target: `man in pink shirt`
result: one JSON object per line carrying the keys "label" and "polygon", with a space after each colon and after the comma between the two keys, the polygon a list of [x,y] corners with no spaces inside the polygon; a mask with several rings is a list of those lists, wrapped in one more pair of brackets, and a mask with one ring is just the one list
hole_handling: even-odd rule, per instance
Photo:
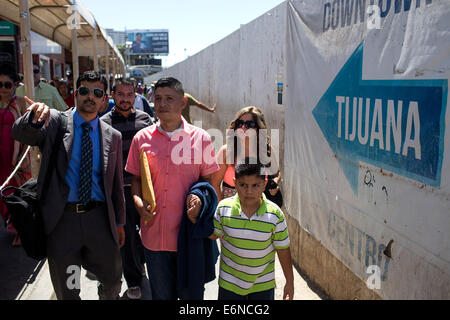
{"label": "man in pink shirt", "polygon": [[[133,139],[130,149],[125,170],[133,175],[131,190],[135,205],[141,217],[141,234],[142,242],[145,248],[145,255],[152,294],[154,300],[176,300],[178,296],[176,285],[177,264],[176,257],[178,233],[186,202],[188,217],[194,224],[201,206],[201,200],[195,195],[186,196],[191,186],[201,180],[210,182],[212,174],[219,169],[216,161],[211,139],[207,132],[186,122],[181,115],[182,111],[186,106],[182,84],[174,78],[159,79],[155,86],[155,110],[159,122],[138,132]],[[143,150],[147,154],[156,200],[156,207],[154,212],[150,212],[150,206],[142,199],[140,154]]]}

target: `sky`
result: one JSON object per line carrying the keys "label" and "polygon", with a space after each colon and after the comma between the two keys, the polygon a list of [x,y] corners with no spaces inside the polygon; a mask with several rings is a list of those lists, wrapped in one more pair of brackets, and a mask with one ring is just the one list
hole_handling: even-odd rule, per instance
{"label": "sky", "polygon": [[158,0],[124,0],[120,1],[104,0],[81,0],[82,4],[91,11],[102,28],[112,28],[116,30],[135,29],[169,29],[169,55],[162,58],[163,67],[168,67],[187,58],[224,38],[228,35],[239,29],[241,24],[246,24],[269,11],[285,0]]}

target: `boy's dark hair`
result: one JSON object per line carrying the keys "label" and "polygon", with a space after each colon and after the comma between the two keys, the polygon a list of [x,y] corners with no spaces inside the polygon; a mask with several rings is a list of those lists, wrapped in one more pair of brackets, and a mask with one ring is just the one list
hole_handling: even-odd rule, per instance
{"label": "boy's dark hair", "polygon": [[183,96],[184,96],[184,90],[182,85],[180,81],[174,78],[170,77],[166,78],[159,79],[155,85],[155,92],[158,88],[167,87],[168,87],[174,90],[179,94]]}
{"label": "boy's dark hair", "polygon": [[20,80],[19,79],[15,69],[13,65],[9,63],[3,63],[1,64],[0,65],[0,75],[3,75],[8,77],[15,83]]}
{"label": "boy's dark hair", "polygon": [[135,88],[135,83],[129,79],[117,79],[114,84],[113,89],[114,93],[115,92],[118,86],[121,85],[129,86],[133,87],[133,91]]}
{"label": "boy's dark hair", "polygon": [[264,167],[257,159],[253,158],[246,158],[244,159],[239,161],[235,166],[235,179],[238,179],[244,176],[255,176],[259,177],[264,180],[266,175],[265,172]]}
{"label": "boy's dark hair", "polygon": [[79,89],[80,86],[82,81],[95,82],[99,81],[103,83],[105,94],[107,90],[107,81],[105,77],[99,73],[95,71],[91,70],[92,71],[87,71],[81,74],[77,80],[76,85],[76,89]]}

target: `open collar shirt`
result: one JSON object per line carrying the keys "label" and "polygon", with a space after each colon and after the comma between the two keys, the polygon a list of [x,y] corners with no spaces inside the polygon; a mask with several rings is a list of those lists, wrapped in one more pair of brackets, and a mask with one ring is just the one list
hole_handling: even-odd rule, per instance
{"label": "open collar shirt", "polygon": [[141,236],[143,244],[147,249],[154,251],[164,251],[177,252],[177,239],[187,194],[191,186],[197,182],[202,176],[206,176],[219,170],[210,136],[205,130],[191,125],[182,118],[182,126],[170,138],[160,127],[159,122],[138,132],[133,139],[130,150],[125,170],[136,176],[141,176],[140,153],[145,152],[148,159],[156,201],[156,214],[152,222],[146,225],[141,222]]}
{"label": "open collar shirt", "polygon": [[[34,88],[34,101],[44,103],[51,108],[54,108],[60,111],[65,111],[68,107],[64,100],[60,95],[56,88],[48,84],[41,82],[39,82],[38,86]],[[25,86],[21,86],[16,89],[16,96],[21,97],[25,97]]]}

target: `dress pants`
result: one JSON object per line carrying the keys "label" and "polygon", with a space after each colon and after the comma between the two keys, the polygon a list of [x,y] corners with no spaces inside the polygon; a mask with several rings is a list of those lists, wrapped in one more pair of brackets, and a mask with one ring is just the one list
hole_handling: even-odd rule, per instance
{"label": "dress pants", "polygon": [[98,291],[100,300],[113,300],[118,298],[121,290],[122,264],[119,247],[112,234],[106,206],[96,208],[84,213],[76,213],[73,209],[66,208],[62,217],[53,231],[48,237],[48,261],[52,283],[58,300],[80,300],[80,273],[73,270],[81,270],[81,266],[96,275],[99,282]]}
{"label": "dress pants", "polygon": [[129,288],[132,287],[141,286],[143,275],[142,265],[145,263],[144,250],[139,232],[137,229],[140,223],[140,217],[135,207],[131,194],[131,188],[126,186],[125,185],[124,190],[126,206],[125,243],[121,250],[124,277]]}

